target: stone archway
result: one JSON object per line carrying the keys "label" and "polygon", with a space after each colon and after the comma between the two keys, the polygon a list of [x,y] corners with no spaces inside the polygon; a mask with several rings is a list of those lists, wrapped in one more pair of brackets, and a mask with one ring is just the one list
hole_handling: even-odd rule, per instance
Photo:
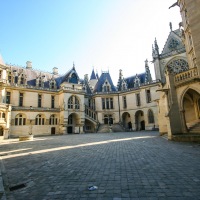
{"label": "stone archway", "polygon": [[186,123],[187,128],[189,128],[196,124],[200,122],[200,95],[197,91],[190,88],[190,89],[187,90],[183,97],[182,102],[183,111],[184,115],[183,114],[184,120],[185,125]]}
{"label": "stone archway", "polygon": [[145,130],[145,126],[144,113],[142,110],[138,110],[135,114],[135,125],[136,131]]}
{"label": "stone archway", "polygon": [[130,114],[128,112],[124,112],[122,115],[122,123],[124,128],[128,130],[132,129],[132,126]]}
{"label": "stone archway", "polygon": [[68,116],[68,120],[67,133],[69,134],[76,133],[80,133],[80,119],[78,114],[74,113],[73,113]]}

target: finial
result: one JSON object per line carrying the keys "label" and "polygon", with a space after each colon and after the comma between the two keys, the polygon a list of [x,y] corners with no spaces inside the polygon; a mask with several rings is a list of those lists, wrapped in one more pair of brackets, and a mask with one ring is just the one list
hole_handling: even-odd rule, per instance
{"label": "finial", "polygon": [[145,63],[145,67],[148,67],[148,60],[146,58]]}
{"label": "finial", "polygon": [[75,69],[75,65],[73,61],[73,69]]}
{"label": "finial", "polygon": [[169,23],[170,29],[172,32],[172,22]]}

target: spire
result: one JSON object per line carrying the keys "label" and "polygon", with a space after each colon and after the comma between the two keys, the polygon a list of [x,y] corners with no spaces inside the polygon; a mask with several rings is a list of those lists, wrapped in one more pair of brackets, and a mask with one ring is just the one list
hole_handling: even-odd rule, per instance
{"label": "spire", "polygon": [[147,69],[148,68],[149,70],[148,61],[146,58],[145,63],[145,69]]}
{"label": "spire", "polygon": [[96,71],[96,78],[99,79],[99,76],[97,70]]}
{"label": "spire", "polygon": [[172,22],[169,23],[170,29],[172,32]]}
{"label": "spire", "polygon": [[154,45],[154,49],[153,47],[155,56],[153,57],[158,58],[159,56],[159,49],[156,38],[155,37]]}
{"label": "spire", "polygon": [[120,68],[119,73],[119,79],[122,80],[123,76],[122,70]]}
{"label": "spire", "polygon": [[123,74],[121,68],[119,71],[119,77],[117,85],[118,91],[121,91],[122,90],[122,86]]}
{"label": "spire", "polygon": [[94,71],[94,67],[91,74],[90,80],[95,79],[97,79]]}
{"label": "spire", "polygon": [[146,58],[145,63],[145,83],[148,83],[152,81],[152,79],[151,74],[149,68],[148,61]]}
{"label": "spire", "polygon": [[73,61],[73,68],[71,69],[75,70],[75,65]]}

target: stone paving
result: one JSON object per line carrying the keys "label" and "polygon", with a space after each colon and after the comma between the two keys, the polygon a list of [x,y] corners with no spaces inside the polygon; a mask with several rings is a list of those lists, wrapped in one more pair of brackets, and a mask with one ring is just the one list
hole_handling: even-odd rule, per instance
{"label": "stone paving", "polygon": [[[149,132],[106,133],[56,136],[38,137],[33,141],[21,142],[17,140],[11,140],[3,141],[0,146],[0,152],[7,175],[5,183],[12,189],[13,186],[22,186],[22,188],[14,188],[12,191],[6,190],[8,200],[52,200],[56,199],[65,200],[71,199],[80,200],[90,200],[94,199],[111,200],[132,200],[152,199],[191,200],[200,199],[200,145],[191,143],[182,143],[172,142],[160,137],[158,132]],[[87,189],[91,186],[97,186],[98,189],[91,191]]]}

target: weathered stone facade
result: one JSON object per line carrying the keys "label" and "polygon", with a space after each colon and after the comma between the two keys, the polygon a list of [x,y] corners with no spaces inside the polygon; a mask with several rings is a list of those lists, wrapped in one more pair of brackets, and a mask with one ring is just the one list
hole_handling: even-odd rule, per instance
{"label": "weathered stone facade", "polygon": [[[25,68],[4,64],[2,59],[0,66],[1,80],[1,120],[0,124],[1,128],[1,137],[5,138],[29,135],[39,135],[62,134],[74,133],[97,132],[99,125],[105,124],[113,126],[118,124],[125,129],[138,130],[150,130],[158,128],[157,111],[157,103],[156,101],[159,97],[157,91],[159,81],[152,81],[147,60],[145,63],[145,73],[140,74],[123,79],[122,83],[127,85],[119,89],[113,85],[109,72],[102,72],[101,76],[95,75],[93,70],[90,80],[86,74],[84,79],[80,79],[75,69],[75,66],[64,75],[60,76],[57,68],[53,69],[53,73],[48,73],[32,69],[32,64],[29,60]],[[119,77],[118,83],[120,83],[122,77]]]}

